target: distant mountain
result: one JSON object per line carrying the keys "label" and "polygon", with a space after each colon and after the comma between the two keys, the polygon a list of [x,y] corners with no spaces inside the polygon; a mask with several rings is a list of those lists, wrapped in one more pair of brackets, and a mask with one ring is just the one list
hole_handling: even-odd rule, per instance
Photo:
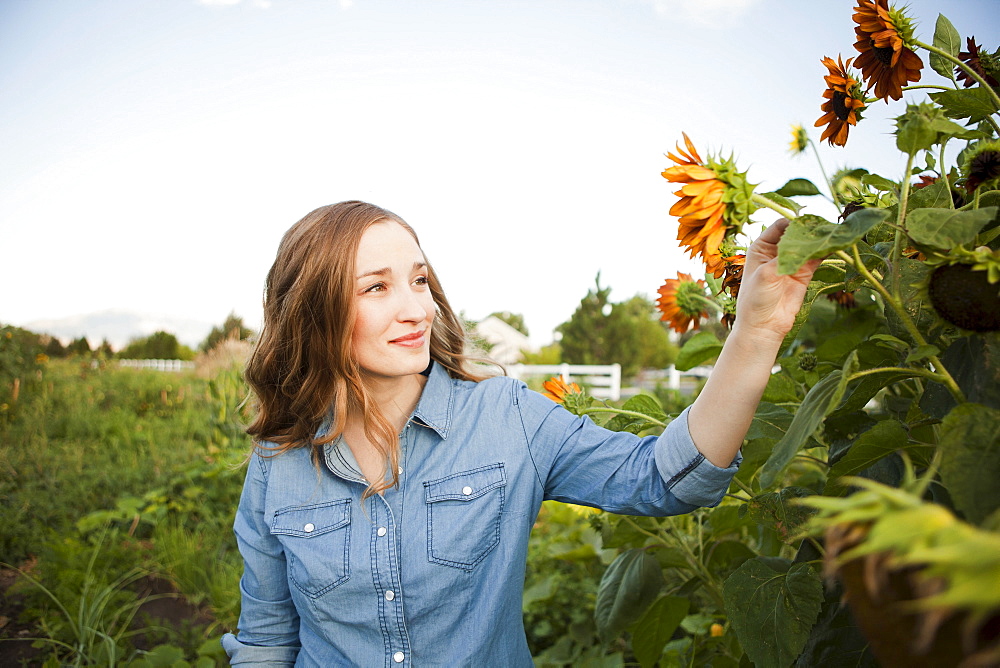
{"label": "distant mountain", "polygon": [[202,342],[211,330],[213,323],[192,319],[140,313],[126,310],[113,309],[94,313],[76,315],[58,319],[37,320],[20,325],[26,329],[40,333],[47,333],[60,339],[64,344],[81,336],[86,336],[91,346],[96,347],[106,338],[115,350],[123,348],[131,339],[146,336],[161,330],[175,335],[180,342],[194,348]]}

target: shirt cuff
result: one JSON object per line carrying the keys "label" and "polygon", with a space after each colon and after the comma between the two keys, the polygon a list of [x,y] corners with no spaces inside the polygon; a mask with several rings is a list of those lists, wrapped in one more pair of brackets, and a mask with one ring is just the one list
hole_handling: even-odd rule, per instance
{"label": "shirt cuff", "polygon": [[669,424],[657,443],[655,453],[656,465],[669,490],[678,499],[689,504],[702,507],[711,507],[717,505],[725,494],[742,460],[742,456],[739,452],[729,467],[721,468],[714,465],[697,449],[690,435],[688,424],[689,406],[675,419]]}
{"label": "shirt cuff", "polygon": [[248,645],[241,642],[231,633],[226,633],[220,641],[230,660],[230,666],[249,666],[253,665],[272,666],[294,666],[299,650],[299,646],[260,646]]}

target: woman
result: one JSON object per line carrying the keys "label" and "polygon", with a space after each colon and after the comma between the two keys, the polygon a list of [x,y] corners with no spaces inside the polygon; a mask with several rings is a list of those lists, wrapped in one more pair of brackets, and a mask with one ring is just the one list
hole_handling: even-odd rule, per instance
{"label": "woman", "polygon": [[739,465],[739,451],[783,337],[790,328],[816,262],[792,276],[776,275],[776,244],[787,223],[781,220],[764,232],[748,251],[735,326],[701,395],[657,438],[605,431],[507,377],[487,377],[464,356],[464,333],[410,227],[394,214],[364,202],[344,202],[314,210],[286,232],[266,281],[263,330],[245,373],[260,406],[249,432],[256,441],[234,527],[245,565],[239,633],[222,639],[233,664],[320,666],[532,665],[522,625],[521,603],[528,536],[543,499],[555,499],[635,515],[672,515],[719,503]]}

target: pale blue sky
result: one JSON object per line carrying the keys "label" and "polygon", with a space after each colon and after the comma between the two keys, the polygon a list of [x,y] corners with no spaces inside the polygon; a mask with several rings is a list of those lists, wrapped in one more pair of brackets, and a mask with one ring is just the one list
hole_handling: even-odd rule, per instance
{"label": "pale blue sky", "polygon": [[[568,318],[599,270],[618,301],[640,292],[650,296],[675,271],[697,269],[676,247],[670,185],[658,173],[670,164],[663,155],[687,131],[702,152],[733,152],[753,180],[770,189],[797,175],[820,180],[813,157],[787,155],[790,124],[811,125],[820,114],[824,56],[853,55],[852,2],[764,0],[441,1],[363,0],[346,1],[284,0],[202,3],[191,0],[48,1],[4,0],[0,4],[0,252],[5,286],[0,301],[0,322],[15,323],[116,308],[220,322],[233,309],[256,327],[263,279],[284,229],[317,206],[345,199],[367,199],[399,213],[415,227],[455,306],[476,319],[498,309],[524,313],[536,344],[550,341],[552,328]],[[826,167],[864,166],[896,179],[904,166],[887,134],[903,106],[877,104],[851,136],[846,149],[820,148]],[[909,1],[921,38],[930,42],[939,10],[962,32],[995,49],[999,35],[995,0]],[[924,81],[941,81],[928,67]]]}

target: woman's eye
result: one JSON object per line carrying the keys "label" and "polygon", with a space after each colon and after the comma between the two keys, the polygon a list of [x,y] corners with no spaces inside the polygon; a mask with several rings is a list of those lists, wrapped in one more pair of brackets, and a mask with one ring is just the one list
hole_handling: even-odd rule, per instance
{"label": "woman's eye", "polygon": [[421,276],[417,278],[414,281],[416,285],[419,285],[424,286],[428,284],[428,278],[425,276]]}
{"label": "woman's eye", "polygon": [[363,292],[366,293],[380,292],[386,289],[385,283],[379,282],[365,289]]}

